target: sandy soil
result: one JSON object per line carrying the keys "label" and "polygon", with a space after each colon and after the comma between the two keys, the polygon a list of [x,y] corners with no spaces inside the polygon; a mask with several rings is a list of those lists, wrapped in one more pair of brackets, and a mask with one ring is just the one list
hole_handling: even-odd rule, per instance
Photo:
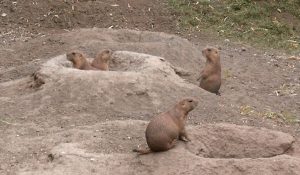
{"label": "sandy soil", "polygon": [[[201,171],[205,174],[256,174],[262,171],[266,174],[300,174],[299,166],[300,75],[300,62],[286,59],[288,55],[274,51],[257,50],[249,46],[221,41],[214,37],[201,34],[189,33],[178,28],[175,15],[162,1],[64,1],[15,1],[0,1],[0,13],[7,16],[1,16],[0,25],[0,36],[2,40],[0,50],[0,138],[0,174],[60,174],[64,172],[68,174],[149,174],[197,174]],[[191,113],[188,123],[189,131],[193,136],[193,141],[187,144],[181,143],[172,151],[141,157],[137,157],[130,150],[140,144],[145,146],[144,133],[147,122],[154,115],[167,109],[179,99],[186,96],[192,96],[197,98],[201,104]],[[204,59],[201,55],[201,49],[208,45],[221,48],[222,70],[221,98],[198,88],[196,79],[201,68],[204,64]],[[68,62],[64,62],[64,52],[73,49],[80,49],[92,58],[97,50],[109,47],[115,51],[112,72],[106,73],[73,70]],[[35,71],[45,83],[40,87],[29,87],[37,81],[31,76]],[[190,41],[175,36],[162,33],[140,32],[145,30],[162,32],[179,35],[192,40]],[[77,29],[92,27],[120,29],[125,28],[136,30],[86,29]],[[256,127],[250,128],[240,126],[214,123],[229,123]],[[261,127],[285,132],[289,134],[263,129]],[[220,148],[215,145],[224,146]]]}

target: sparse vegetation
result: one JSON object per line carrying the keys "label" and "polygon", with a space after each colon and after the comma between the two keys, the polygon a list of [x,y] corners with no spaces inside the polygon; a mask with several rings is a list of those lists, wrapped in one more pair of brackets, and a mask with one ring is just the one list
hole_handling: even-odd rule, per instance
{"label": "sparse vegetation", "polygon": [[291,84],[282,84],[279,88],[279,89],[275,91],[275,92],[277,96],[281,96],[286,95],[293,96],[297,95],[297,92],[300,87],[300,84],[293,84],[289,83]]}
{"label": "sparse vegetation", "polygon": [[266,46],[289,51],[293,51],[300,52],[300,0],[262,0],[264,1],[243,0],[169,0],[170,4],[180,16],[180,22],[183,26],[196,30],[213,31],[218,33],[218,35],[233,39],[249,42],[257,46]]}
{"label": "sparse vegetation", "polygon": [[225,69],[223,73],[224,75],[224,77],[225,79],[233,77],[231,70],[227,69]]}
{"label": "sparse vegetation", "polygon": [[261,111],[257,111],[254,107],[247,105],[240,107],[240,114],[244,116],[256,116],[270,119],[278,121],[280,121],[291,124],[294,123],[298,123],[300,122],[300,118],[297,118],[297,116],[290,112],[286,111],[276,112],[269,109],[268,109]]}

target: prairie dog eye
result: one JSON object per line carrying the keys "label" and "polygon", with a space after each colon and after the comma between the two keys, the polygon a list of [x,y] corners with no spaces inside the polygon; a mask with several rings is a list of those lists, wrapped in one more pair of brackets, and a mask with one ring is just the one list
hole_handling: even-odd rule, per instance
{"label": "prairie dog eye", "polygon": [[207,49],[210,53],[211,49],[210,48]]}

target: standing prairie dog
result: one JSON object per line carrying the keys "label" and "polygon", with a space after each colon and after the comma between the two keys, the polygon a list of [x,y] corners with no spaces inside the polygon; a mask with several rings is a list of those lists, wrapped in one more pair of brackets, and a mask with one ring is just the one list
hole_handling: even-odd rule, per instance
{"label": "standing prairie dog", "polygon": [[72,51],[66,54],[67,60],[71,61],[73,63],[73,67],[81,70],[97,70],[96,68],[92,67],[88,61],[81,52],[77,51]]}
{"label": "standing prairie dog", "polygon": [[198,79],[200,82],[200,86],[201,88],[206,90],[217,95],[221,95],[220,94],[219,90],[221,86],[221,70],[220,57],[219,50],[215,48],[206,48],[202,50],[202,54],[206,57],[206,63],[204,68],[201,72],[201,74],[199,78]]}
{"label": "standing prairie dog", "polygon": [[186,132],[185,127],[186,122],[188,113],[194,109],[198,104],[198,102],[191,98],[187,98],[180,101],[174,106],[169,110],[154,117],[147,126],[145,134],[147,143],[149,149],[136,149],[132,150],[141,154],[146,154],[151,152],[155,152],[166,151],[174,147],[178,139],[184,141],[190,141],[190,140]]}
{"label": "standing prairie dog", "polygon": [[109,62],[111,58],[112,52],[111,50],[107,49],[106,49],[102,51],[97,54],[95,59],[92,61],[91,65],[96,68],[101,70],[108,71],[109,69]]}

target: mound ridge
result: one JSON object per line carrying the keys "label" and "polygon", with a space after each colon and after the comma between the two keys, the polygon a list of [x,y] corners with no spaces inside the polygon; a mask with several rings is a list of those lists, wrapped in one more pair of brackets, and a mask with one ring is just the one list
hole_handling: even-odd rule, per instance
{"label": "mound ridge", "polygon": [[[66,43],[61,46],[64,50],[81,50],[92,57],[100,50],[107,48],[111,49],[114,51],[129,51],[157,56],[165,58],[168,61],[175,67],[179,67],[189,73],[196,72],[198,71],[200,65],[204,63],[200,50],[186,39],[173,35],[157,32],[139,31],[124,29],[116,30],[95,28],[91,29],[80,29],[60,35],[54,35],[48,42],[53,42]],[[22,64],[11,70],[6,70],[5,72],[1,72],[1,82],[12,79],[12,77],[19,78],[23,75],[38,69],[36,62],[31,62],[27,64]],[[19,52],[13,53],[9,52],[5,52],[3,57],[7,57],[18,62],[19,57],[22,57]],[[191,75],[184,77],[191,81],[195,81],[198,75]],[[65,53],[61,51],[59,52],[54,52],[53,57]],[[31,52],[30,48],[27,52]],[[27,49],[26,45],[24,49]]]}
{"label": "mound ridge", "polygon": [[[54,87],[59,92],[69,89],[65,94],[70,98],[74,97],[74,100],[78,100],[78,104],[85,103],[92,98],[99,99],[97,102],[98,107],[103,107],[122,112],[126,110],[129,111],[134,111],[143,110],[143,106],[150,108],[157,108],[166,102],[166,100],[178,98],[179,99],[192,94],[199,97],[200,93],[208,95],[209,94],[197,86],[189,83],[176,74],[170,63],[163,58],[140,53],[136,53],[127,51],[116,51],[112,56],[112,71],[90,71],[74,69],[69,61],[62,55],[54,58],[45,63],[37,73],[39,76],[39,81],[42,79],[45,83],[42,87],[43,91],[52,91]],[[135,107],[139,104],[140,108]]]}

